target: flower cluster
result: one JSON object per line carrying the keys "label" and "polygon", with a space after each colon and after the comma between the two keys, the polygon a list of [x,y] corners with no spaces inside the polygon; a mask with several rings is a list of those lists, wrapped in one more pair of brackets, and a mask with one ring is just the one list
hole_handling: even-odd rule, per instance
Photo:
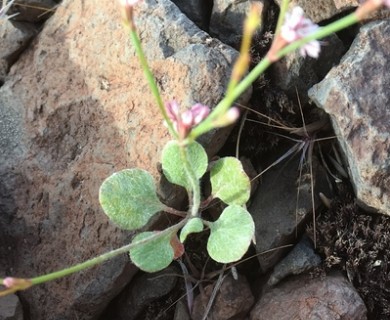
{"label": "flower cluster", "polygon": [[175,130],[176,130],[180,138],[182,139],[186,138],[192,127],[196,126],[208,116],[210,112],[210,107],[198,103],[194,105],[189,109],[181,113],[178,103],[175,100],[170,102],[166,103],[166,111],[168,116],[172,122]]}
{"label": "flower cluster", "polygon": [[[294,7],[291,13],[287,13],[286,16],[285,22],[281,29],[281,36],[287,43],[291,43],[298,40],[303,38],[311,34],[316,31],[319,27],[318,25],[313,23],[309,18],[305,18],[303,9],[300,7]],[[314,40],[301,47],[300,52],[303,57],[307,55],[314,58],[318,58],[320,50],[320,44],[318,40]]]}

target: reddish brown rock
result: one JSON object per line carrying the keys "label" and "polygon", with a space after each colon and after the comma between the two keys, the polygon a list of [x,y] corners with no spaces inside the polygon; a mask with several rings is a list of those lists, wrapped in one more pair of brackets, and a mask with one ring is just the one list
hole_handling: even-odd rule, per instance
{"label": "reddish brown rock", "polygon": [[[98,202],[98,190],[104,179],[114,172],[126,168],[138,167],[149,170],[157,180],[158,174],[156,167],[163,145],[169,138],[134,51],[129,39],[121,24],[119,9],[113,1],[69,1],[64,1],[31,46],[12,68],[8,79],[0,92],[0,275],[32,276],[46,273],[75,264],[127,243],[134,233],[118,230],[105,216]],[[169,1],[146,0],[137,8],[136,17],[143,44],[164,99],[176,99],[186,108],[199,101],[213,107],[223,96],[236,52],[200,31]],[[25,291],[21,294],[32,319],[94,319],[114,296],[128,283],[135,271],[126,254],[90,270]],[[229,133],[222,130],[204,139],[211,154],[220,148]]]}
{"label": "reddish brown rock", "polygon": [[[236,280],[231,276],[227,276],[223,281],[214,298],[211,309],[209,310],[207,319],[212,320],[244,319],[245,315],[248,313],[254,301],[254,299],[248,283],[244,276],[239,275],[238,279]],[[211,299],[215,285],[215,283],[206,287],[203,294],[198,295],[195,299],[192,315],[192,320],[198,320],[203,319],[208,304]]]}
{"label": "reddish brown rock", "polygon": [[367,319],[367,311],[363,301],[352,285],[346,278],[340,275],[327,276],[323,278],[313,278],[305,274],[305,276],[298,276],[282,284],[267,291],[260,299],[254,308],[251,313],[250,320],[289,320],[294,319],[305,320],[309,319],[346,320],[360,320]]}

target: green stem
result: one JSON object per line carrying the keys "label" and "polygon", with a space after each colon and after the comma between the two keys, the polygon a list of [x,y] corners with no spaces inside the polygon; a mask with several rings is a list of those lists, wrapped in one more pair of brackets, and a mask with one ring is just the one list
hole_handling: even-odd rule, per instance
{"label": "green stem", "polygon": [[[31,283],[35,285],[43,283],[67,276],[72,274],[94,266],[100,264],[105,261],[121,254],[129,252],[133,248],[147,243],[167,234],[174,232],[175,230],[179,230],[188,220],[184,219],[177,224],[164,230],[150,236],[142,240],[136,241],[138,242],[133,242],[120,248],[114,250],[103,254],[99,256],[86,261],[68,268],[30,279]],[[0,279],[1,284],[3,279]]]}
{"label": "green stem", "polygon": [[197,216],[199,211],[200,205],[200,189],[199,180],[197,179],[188,159],[186,151],[186,146],[184,145],[180,145],[180,149],[181,155],[184,165],[185,171],[187,178],[190,183],[192,190],[187,190],[190,197],[192,194],[191,216],[195,217],[196,216]]}
{"label": "green stem", "polygon": [[[225,113],[239,96],[245,92],[248,88],[272,63],[267,55],[230,93],[218,104],[210,115],[204,121],[191,131],[189,138],[189,140],[193,140],[214,128],[213,123],[214,119]],[[308,36],[290,44],[276,53],[276,57],[279,59],[309,42],[314,40],[323,38],[327,36],[350,26],[358,22],[359,20],[355,13],[351,13],[351,14],[324,27],[319,28],[317,31]]]}
{"label": "green stem", "polygon": [[289,0],[283,0],[281,5],[280,6],[280,10],[279,14],[276,28],[275,33],[275,37],[279,35],[280,31],[281,28],[284,22],[286,13],[288,8],[289,2]]}
{"label": "green stem", "polygon": [[219,102],[211,114],[200,124],[192,130],[189,136],[189,140],[194,140],[201,135],[213,129],[214,128],[213,121],[220,116],[226,113],[227,111],[232,105],[237,98],[245,92],[248,88],[259,76],[262,73],[271,65],[271,61],[266,57],[230,92],[231,93]]}
{"label": "green stem", "polygon": [[157,102],[158,107],[166,122],[168,126],[170,133],[173,134],[176,139],[179,137],[174,129],[172,122],[168,116],[157,85],[153,74],[150,69],[148,64],[139,38],[137,33],[135,29],[129,28],[130,37],[140,61],[143,70],[149,84],[149,86]]}

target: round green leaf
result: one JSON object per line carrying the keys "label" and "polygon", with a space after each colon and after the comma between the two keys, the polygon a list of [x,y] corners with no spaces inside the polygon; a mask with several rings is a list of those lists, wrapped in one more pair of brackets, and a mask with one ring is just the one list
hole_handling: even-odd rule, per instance
{"label": "round green leaf", "polygon": [[[170,243],[171,238],[173,234],[166,234],[153,240],[143,244],[134,247],[130,252],[130,257],[133,263],[142,270],[146,272],[156,272],[161,270],[165,268],[173,261],[174,255],[174,251]],[[134,238],[132,243],[145,239],[149,237],[154,234],[158,234],[158,232],[144,232],[139,234]]]}
{"label": "round green leaf", "polygon": [[180,235],[180,241],[183,243],[188,235],[192,233],[198,233],[202,231],[203,231],[203,223],[201,219],[197,217],[193,218],[191,218],[182,229]]}
{"label": "round green leaf", "polygon": [[227,204],[232,205],[232,204],[243,205],[249,200],[250,194],[250,181],[243,169],[241,162],[237,159],[233,157],[226,157],[220,159],[214,163],[211,169],[210,176],[213,197],[217,197]]}
{"label": "round green leaf", "polygon": [[[170,141],[165,146],[162,153],[162,167],[164,174],[170,182],[184,187],[188,190],[192,189],[190,184],[187,179],[185,167],[179,145],[177,141]],[[186,152],[188,161],[197,179],[199,179],[203,176],[207,169],[208,163],[207,155],[203,147],[195,141],[187,145]]]}
{"label": "round green leaf", "polygon": [[152,176],[146,171],[139,169],[126,169],[113,174],[107,178],[100,187],[99,198],[100,203],[104,211],[113,222],[123,229],[132,230],[140,228],[144,226],[154,214],[160,211],[165,207],[159,200],[156,194],[156,188]]}
{"label": "round green leaf", "polygon": [[211,232],[208,240],[207,247],[208,252],[211,258],[220,263],[228,263],[238,261],[247,251],[255,232],[255,227],[251,214],[242,207],[237,205],[233,205],[226,208],[225,209],[217,221],[211,223],[210,228]]}

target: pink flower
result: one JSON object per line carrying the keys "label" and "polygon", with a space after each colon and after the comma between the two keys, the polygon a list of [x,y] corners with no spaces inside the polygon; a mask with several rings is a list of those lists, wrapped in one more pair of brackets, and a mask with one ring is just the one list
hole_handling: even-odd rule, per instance
{"label": "pink flower", "polygon": [[389,8],[390,8],[390,0],[384,0],[383,3],[383,4]]}
{"label": "pink flower", "polygon": [[135,5],[139,2],[141,1],[139,0],[120,0],[120,5],[124,7],[131,7]]}
{"label": "pink flower", "polygon": [[186,137],[190,131],[192,127],[196,126],[208,116],[210,112],[210,108],[206,106],[199,103],[195,104],[189,109],[181,113],[179,106],[175,100],[170,102],[166,103],[166,111],[168,116],[173,124],[174,128],[182,139]]}
{"label": "pink flower", "polygon": [[[296,41],[305,37],[311,34],[316,31],[319,27],[318,25],[313,23],[310,19],[304,17],[304,13],[302,7],[294,7],[291,13],[287,13],[284,25],[282,26],[280,35],[286,42],[290,43]],[[313,40],[302,47],[300,51],[303,56],[310,56],[317,59],[320,51],[320,44],[317,40]]]}

